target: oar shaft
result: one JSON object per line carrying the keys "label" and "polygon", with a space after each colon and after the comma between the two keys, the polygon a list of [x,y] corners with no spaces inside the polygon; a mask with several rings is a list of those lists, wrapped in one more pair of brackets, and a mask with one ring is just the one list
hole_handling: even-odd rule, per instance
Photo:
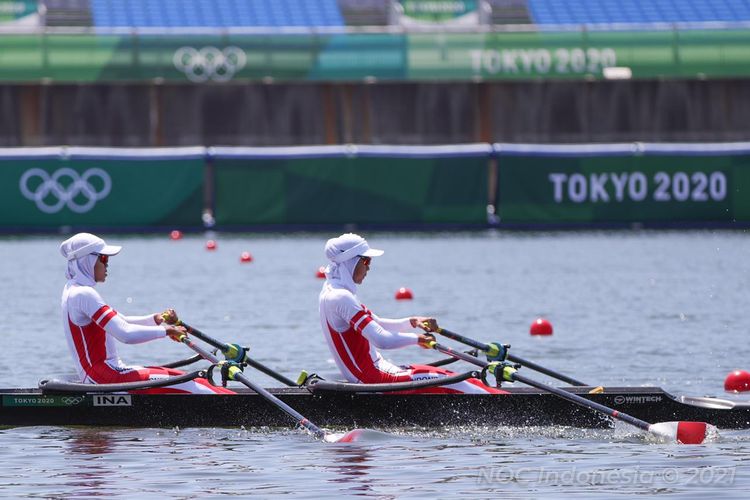
{"label": "oar shaft", "polygon": [[[231,346],[214,338],[191,326],[183,322],[179,323],[187,329],[188,333],[218,349],[225,353],[229,352],[232,348]],[[251,359],[246,355],[242,361],[288,386],[295,387],[298,385],[289,379],[257,361]]]}
{"label": "oar shaft", "polygon": [[[508,354],[508,360],[522,365],[528,368],[575,386],[587,386],[587,384],[547,368],[514,355]],[[485,352],[490,352],[493,348],[488,344],[472,339],[451,331],[441,328],[436,331],[441,335],[451,339],[481,350]]]}
{"label": "oar shaft", "polygon": [[276,372],[270,368],[246,356],[244,362],[269,376],[290,387],[296,387],[298,386],[295,382],[284,376]]}
{"label": "oar shaft", "polygon": [[588,384],[546,368],[537,364],[511,354],[508,354],[507,359],[512,362],[518,363],[530,369],[544,374],[575,386],[587,386]]}
{"label": "oar shaft", "polygon": [[186,329],[188,333],[216,348],[222,351],[222,352],[226,352],[231,349],[229,345],[216,339],[185,323],[181,321],[177,324],[182,326]]}
{"label": "oar shaft", "polygon": [[[312,433],[317,438],[323,438],[327,435],[324,431],[288,405],[262,387],[255,384],[241,372],[234,375],[234,379],[242,383],[279,408],[290,416],[300,425],[304,427]],[[183,336],[182,342],[206,359],[213,363],[218,363],[221,361],[214,355],[195,344],[186,336]]]}
{"label": "oar shaft", "polygon": [[485,343],[472,339],[451,331],[441,328],[436,331],[441,335],[451,339],[486,352],[491,349],[489,345]]}
{"label": "oar shaft", "polygon": [[[637,427],[645,430],[649,430],[650,424],[628,414],[622,413],[600,404],[582,397],[578,395],[528,378],[513,371],[511,376],[512,380],[521,382],[545,391],[550,392],[562,398],[580,405],[600,412],[615,418],[629,423]],[[445,354],[450,355],[481,367],[488,367],[490,363],[461,352],[442,345],[438,343],[434,343],[433,348]]]}
{"label": "oar shaft", "polygon": [[622,413],[596,402],[589,400],[578,395],[534,380],[514,372],[511,377],[514,381],[518,381],[536,388],[550,392],[562,398],[580,405],[581,406],[593,409],[617,419],[622,420],[644,430],[649,431],[650,424],[628,414]]}

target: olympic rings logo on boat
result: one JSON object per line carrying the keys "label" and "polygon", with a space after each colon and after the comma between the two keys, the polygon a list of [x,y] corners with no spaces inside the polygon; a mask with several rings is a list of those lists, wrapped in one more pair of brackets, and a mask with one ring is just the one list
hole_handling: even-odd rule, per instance
{"label": "olympic rings logo on boat", "polygon": [[178,49],[173,56],[173,61],[175,68],[184,73],[189,80],[198,83],[210,80],[221,82],[228,81],[246,65],[247,59],[245,52],[236,46],[228,46],[221,50],[212,46],[204,47],[199,50],[192,47],[185,46]]}
{"label": "olympic rings logo on boat", "polygon": [[[85,213],[91,210],[97,202],[107,197],[111,191],[112,181],[108,173],[100,168],[91,168],[80,174],[71,168],[64,167],[57,170],[51,175],[46,171],[40,168],[32,168],[26,171],[21,177],[19,183],[20,190],[24,197],[34,202],[39,210],[48,214],[53,214],[58,212],[66,206],[75,213]],[[101,184],[101,189],[97,190],[94,184],[89,181],[97,177]]]}
{"label": "olympic rings logo on boat", "polygon": [[65,405],[69,405],[70,406],[79,404],[83,402],[85,398],[83,396],[73,397],[67,396],[65,396],[61,398],[61,400]]}

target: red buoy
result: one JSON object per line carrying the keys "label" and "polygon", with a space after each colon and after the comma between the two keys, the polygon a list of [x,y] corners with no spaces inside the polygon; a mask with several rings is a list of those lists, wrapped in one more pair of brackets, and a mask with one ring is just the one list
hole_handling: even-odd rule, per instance
{"label": "red buoy", "polygon": [[178,230],[172,230],[170,234],[170,238],[173,240],[178,240],[182,238],[183,236],[182,232]]}
{"label": "red buoy", "polygon": [[530,331],[530,335],[553,335],[553,328],[550,322],[543,318],[538,318],[531,324]]}
{"label": "red buoy", "polygon": [[743,392],[750,391],[750,373],[743,370],[735,370],[727,375],[724,384],[725,391],[736,392]]}
{"label": "red buoy", "polygon": [[249,252],[245,251],[241,253],[240,260],[243,263],[248,263],[253,261],[253,257],[252,256]]}
{"label": "red buoy", "polygon": [[217,243],[213,240],[208,240],[206,243],[206,249],[211,251],[216,250],[217,246]]}
{"label": "red buoy", "polygon": [[407,288],[403,287],[402,287],[400,288],[399,288],[395,295],[395,299],[398,300],[409,300],[413,299],[413,294],[411,290]]}
{"label": "red buoy", "polygon": [[325,279],[325,266],[320,266],[317,271],[316,273],[316,277],[321,279]]}

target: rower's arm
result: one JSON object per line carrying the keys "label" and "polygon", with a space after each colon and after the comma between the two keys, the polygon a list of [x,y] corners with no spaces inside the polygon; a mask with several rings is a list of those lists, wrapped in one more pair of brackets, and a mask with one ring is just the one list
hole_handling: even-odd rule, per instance
{"label": "rower's arm", "polygon": [[362,329],[362,335],[375,345],[379,349],[395,349],[415,345],[419,342],[419,335],[414,333],[406,332],[393,332],[386,330],[379,325],[376,321],[372,321],[366,327]]}
{"label": "rower's arm", "polygon": [[[395,349],[418,344],[419,338],[418,334],[392,331],[383,327],[380,323],[380,319],[362,305],[357,302],[352,294],[342,294],[335,299],[335,306],[337,314],[348,321],[350,327],[362,335],[376,347],[382,349]],[[410,328],[408,318],[405,325]]]}
{"label": "rower's arm", "polygon": [[155,320],[153,314],[142,316],[128,316],[120,314],[120,315],[127,323],[135,325],[152,326],[158,326]]}
{"label": "rower's arm", "polygon": [[411,322],[409,317],[405,318],[397,319],[383,318],[376,315],[375,313],[371,313],[374,320],[379,324],[385,329],[391,332],[396,332],[413,329]]}
{"label": "rower's arm", "polygon": [[96,324],[119,341],[130,344],[135,344],[166,337],[167,333],[166,328],[159,326],[148,326],[128,323],[125,318],[105,302],[98,293],[91,287],[80,287],[74,296],[69,298],[69,307],[79,310],[86,319]]}
{"label": "rower's arm", "polygon": [[163,326],[148,326],[128,323],[123,316],[116,314],[104,327],[106,332],[122,342],[128,344],[139,344],[168,336],[166,330]]}

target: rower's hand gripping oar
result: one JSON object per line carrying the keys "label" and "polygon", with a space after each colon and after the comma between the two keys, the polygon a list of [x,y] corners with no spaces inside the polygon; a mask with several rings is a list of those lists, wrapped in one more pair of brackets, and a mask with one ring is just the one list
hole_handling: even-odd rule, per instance
{"label": "rower's hand gripping oar", "polygon": [[[248,348],[235,344],[229,344],[219,341],[178,319],[175,320],[174,325],[184,327],[188,333],[216,348],[220,350],[227,361],[243,364],[243,363],[253,367],[288,386],[295,387],[299,385],[283,375],[260,363],[250,358],[248,354]],[[171,318],[163,314],[164,321],[169,321]]]}
{"label": "rower's hand gripping oar", "polygon": [[586,386],[590,385],[580,381],[509,353],[510,345],[497,343],[492,343],[488,344],[478,341],[472,339],[451,331],[441,328],[437,328],[434,332],[443,336],[481,350],[485,353],[489,362],[499,361],[501,362],[506,360],[520,364],[530,369],[575,386]]}
{"label": "rower's hand gripping oar", "polygon": [[718,432],[715,427],[704,422],[681,421],[677,422],[666,422],[651,424],[625,413],[620,412],[598,403],[556,387],[550,386],[518,374],[516,368],[507,362],[487,362],[444,346],[433,340],[422,344],[427,347],[476,365],[486,369],[500,380],[511,382],[520,382],[551,393],[569,401],[623,421],[656,435],[665,438],[684,444],[699,444],[703,442],[709,433],[717,436]]}
{"label": "rower's hand gripping oar", "polygon": [[[227,377],[231,380],[235,380],[245,385],[291,417],[300,425],[312,433],[316,438],[321,439],[327,442],[351,442],[357,439],[358,436],[362,434],[362,430],[356,429],[348,432],[340,437],[329,434],[323,430],[285,403],[262,387],[253,382],[243,374],[241,369],[235,363],[230,363],[226,369]],[[183,334],[179,338],[175,339],[183,343],[207,360],[213,363],[221,365],[227,363],[227,361],[221,361],[215,355],[195,344],[187,336]]]}

